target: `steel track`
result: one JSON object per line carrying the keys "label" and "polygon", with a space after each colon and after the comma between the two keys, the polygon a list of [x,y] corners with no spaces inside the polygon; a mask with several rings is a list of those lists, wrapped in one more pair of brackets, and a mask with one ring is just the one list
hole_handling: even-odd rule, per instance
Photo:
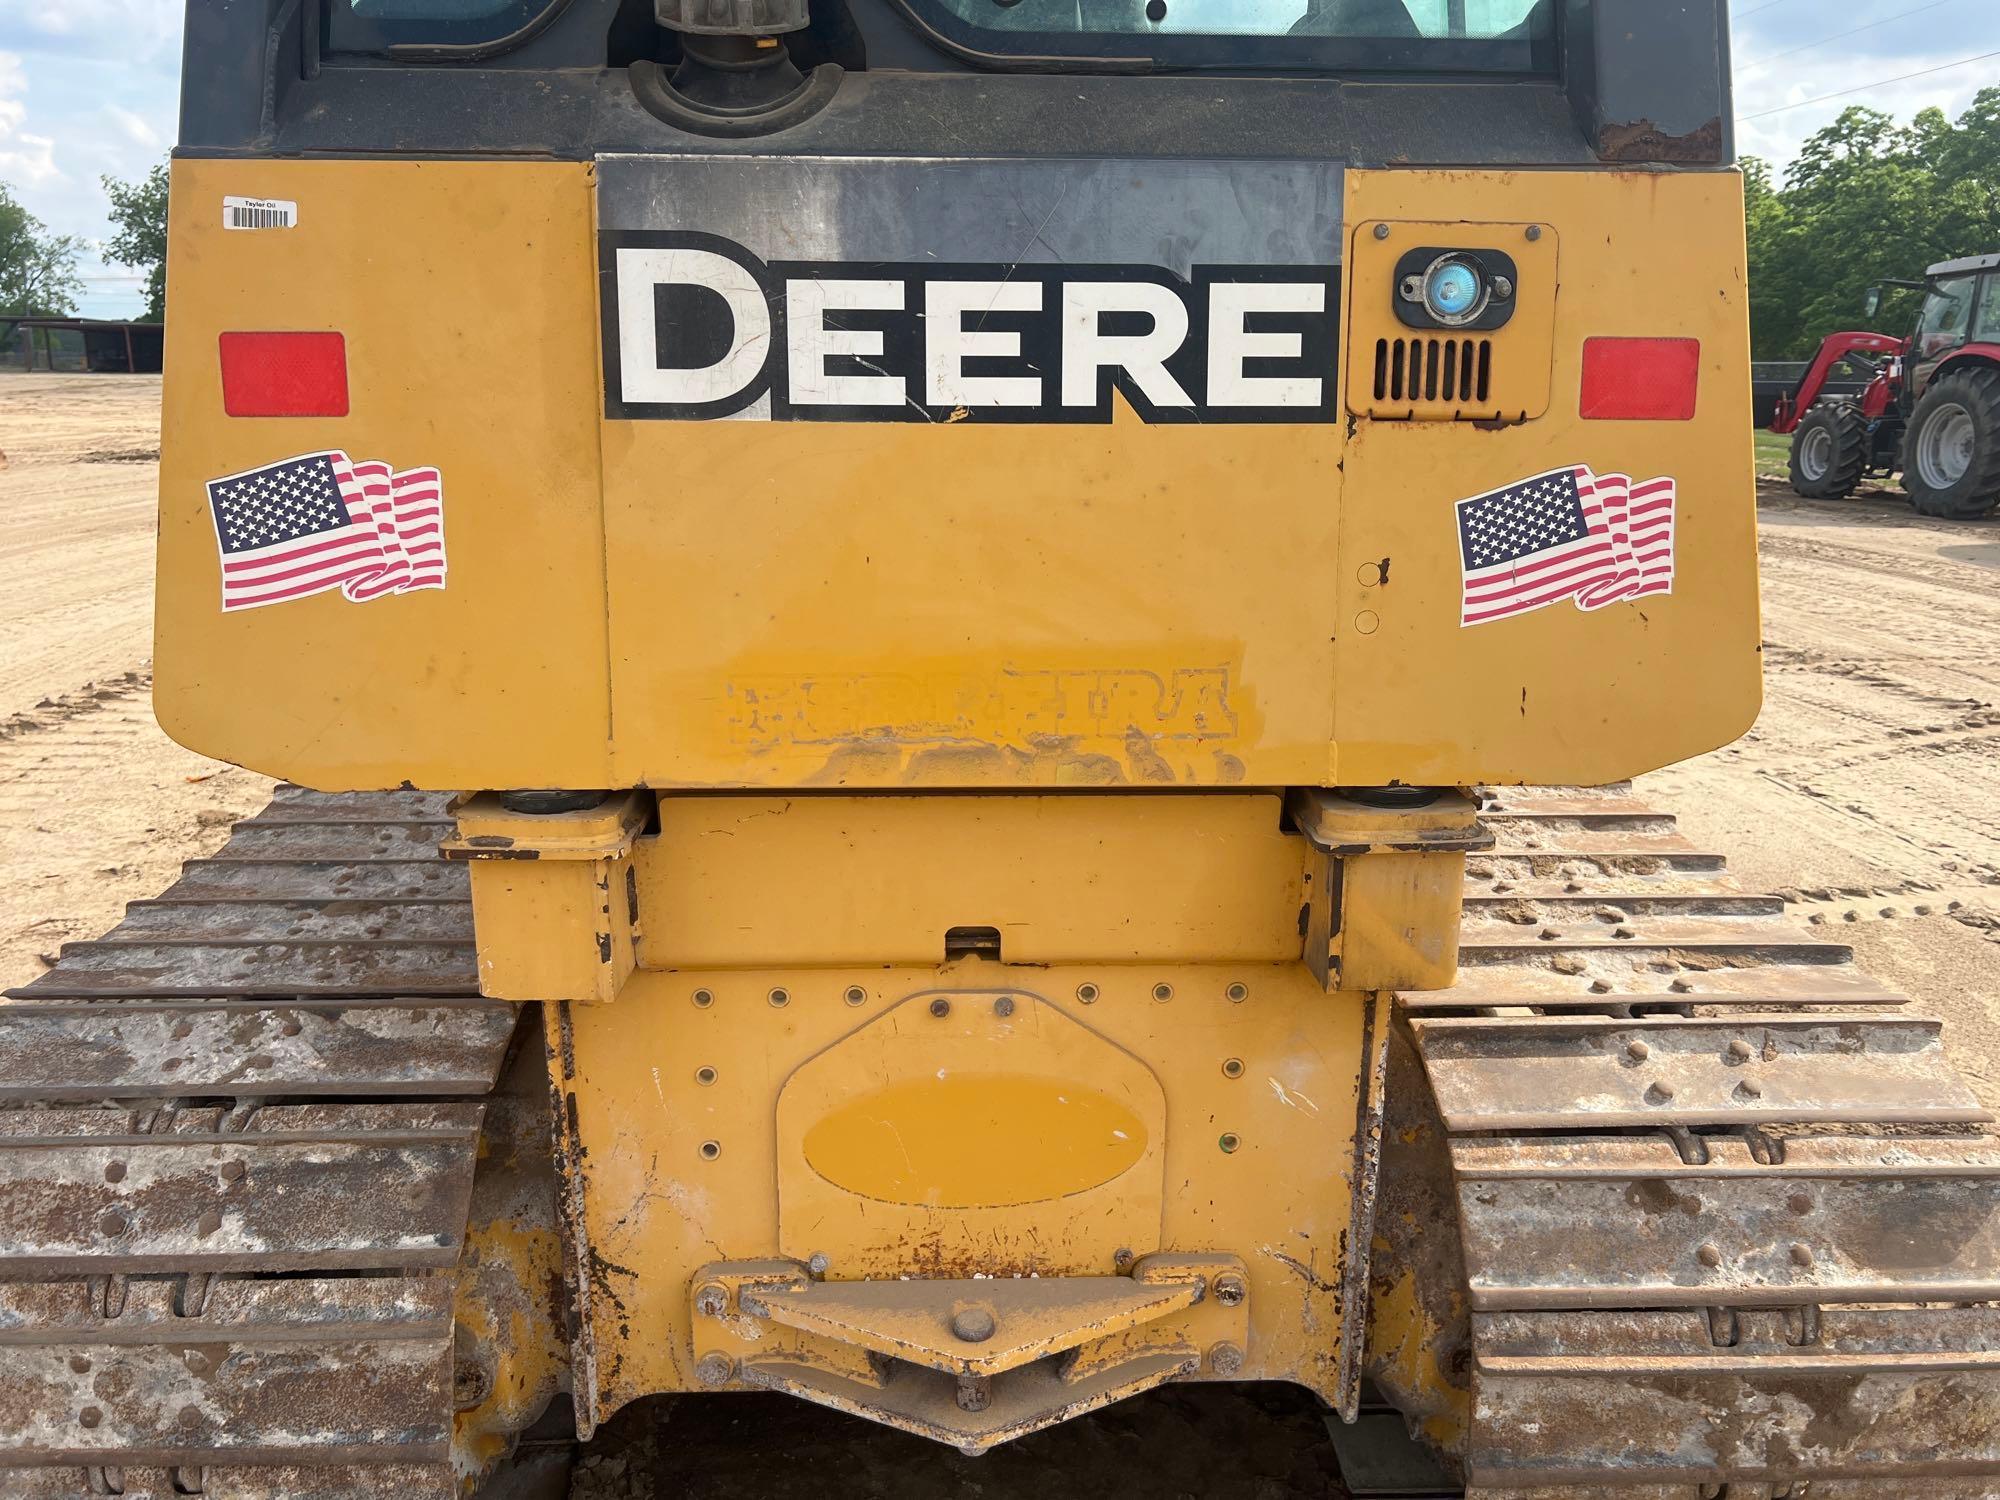
{"label": "steel track", "polygon": [[99,941],[66,946],[56,966],[0,1009],[0,1112],[0,1493],[14,1498],[201,1495],[211,1500],[450,1500],[458,1491],[449,1455],[454,1413],[453,1298],[485,1106],[507,1051],[518,1008],[478,997],[465,871],[435,857],[451,822],[443,795],[323,795],[282,787],[271,805]]}
{"label": "steel track", "polygon": [[1465,1455],[1469,1500],[1805,1500],[1992,1500],[2000,1491],[2000,1155],[1979,1102],[1945,1057],[1938,1021],[1916,1015],[1857,969],[1851,949],[1793,927],[1776,899],[1744,892],[1666,817],[1615,788],[1488,792],[1483,817],[1498,847],[1470,862],[1459,982],[1453,990],[1406,997],[1403,1010],[1446,1133],[1469,1316],[1471,1427]]}

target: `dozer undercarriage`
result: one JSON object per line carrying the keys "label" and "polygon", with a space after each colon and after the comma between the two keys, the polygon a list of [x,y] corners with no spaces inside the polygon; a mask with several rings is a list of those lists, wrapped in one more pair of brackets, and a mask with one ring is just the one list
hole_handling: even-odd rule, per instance
{"label": "dozer undercarriage", "polygon": [[1620,791],[1469,794],[1464,787],[1616,783],[1731,742],[1755,721],[1761,680],[1741,177],[1733,162],[1727,0],[1333,0],[1290,6],[885,0],[190,0],[182,127],[173,167],[153,704],[180,744],[297,786],[103,942],[77,946],[1,1014],[0,1467],[17,1491],[303,1495],[468,1493],[565,1392],[577,1436],[657,1393],[779,1390],[976,1452],[1169,1381],[1291,1381],[1351,1417],[1369,1379],[1485,1500],[1975,1494],[2000,1468],[1995,1432],[1996,1163],[1981,1111],[1918,1021]]}
{"label": "dozer undercarriage", "polygon": [[[1362,1182],[1380,1187],[1371,1247],[1348,1245],[1343,1296],[1366,1299],[1367,1356],[1351,1349],[1338,1377],[1347,1416],[1364,1369],[1481,1500],[1695,1500],[1715,1496],[1970,1500],[1994,1494],[2000,1438],[2000,1156],[1982,1107],[1944,1057],[1939,1027],[1856,970],[1849,950],[1794,929],[1777,899],[1746,892],[1661,816],[1614,790],[1502,790],[1482,797],[1494,848],[1471,856],[1456,986],[1402,996],[1387,1047],[1387,1088],[1362,1106]],[[10,1496],[439,1497],[470,1492],[594,1358],[573,1224],[558,1227],[564,1111],[531,1020],[476,993],[467,882],[436,850],[454,827],[443,798],[416,794],[325,796],[291,789],[101,941],[75,945],[0,1012],[7,1258],[0,1290],[0,1467]],[[1168,1378],[1229,1378],[1244,1356],[1242,1264],[1165,1254],[1068,1285],[1069,1308],[977,1284],[855,1281],[804,1263],[705,1268],[685,1294],[717,1330],[808,1328],[856,1350],[845,1385],[809,1360],[726,1360],[712,1383],[788,1390],[976,1449]],[[1076,1327],[1101,1340],[1204,1303],[1215,1341],[1079,1360]],[[1034,997],[1035,973],[969,958],[952,988]]]}

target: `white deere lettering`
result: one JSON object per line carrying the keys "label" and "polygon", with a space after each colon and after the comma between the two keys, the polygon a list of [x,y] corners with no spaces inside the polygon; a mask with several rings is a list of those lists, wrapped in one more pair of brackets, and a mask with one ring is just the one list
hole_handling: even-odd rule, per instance
{"label": "white deere lettering", "polygon": [[791,400],[795,403],[828,406],[902,406],[909,397],[905,378],[891,374],[831,374],[826,367],[829,357],[845,356],[881,370],[885,339],[880,329],[828,327],[827,311],[897,311],[904,307],[904,286],[900,281],[816,278],[790,279],[786,285],[787,370]]}
{"label": "white deere lettering", "polygon": [[[1095,281],[1064,284],[1063,293],[1061,400],[1066,407],[1093,407],[1098,399],[1099,371],[1108,368],[1123,369],[1147,400],[1157,407],[1191,408],[1195,403],[1165,365],[1185,344],[1191,323],[1186,303],[1172,287],[1149,281]],[[1140,334],[1107,334],[1101,330],[1103,313],[1147,314],[1152,327]]]}
{"label": "white deere lettering", "polygon": [[1065,423],[1110,421],[1124,401],[1144,419],[1290,423],[1330,420],[1338,323],[1333,267],[1195,268],[1185,280],[1153,266],[995,265],[896,263],[763,262],[725,241],[692,232],[606,246],[614,286],[606,320],[607,412],[620,419],[933,420],[984,414],[995,420]]}
{"label": "white deere lettering", "polygon": [[[721,254],[699,248],[622,248],[617,251],[617,299],[621,386],[626,402],[699,406],[729,399],[751,386],[769,358],[771,326],[764,290],[750,269]],[[686,367],[663,360],[657,333],[656,289],[664,284],[704,287],[721,295],[733,320],[728,347],[719,359],[705,366]]]}
{"label": "white deere lettering", "polygon": [[1304,339],[1297,331],[1251,331],[1245,323],[1251,313],[1319,314],[1325,310],[1325,285],[1285,282],[1218,282],[1209,288],[1207,403],[1213,407],[1316,408],[1323,399],[1323,378],[1311,376],[1250,376],[1244,369],[1250,359],[1299,359]]}
{"label": "white deere lettering", "polygon": [[1022,338],[1016,331],[965,326],[967,313],[1036,312],[1042,308],[1042,287],[1030,280],[989,281],[948,280],[930,282],[925,289],[926,400],[935,407],[1038,407],[1042,400],[1042,380],[1037,376],[967,376],[962,369],[967,358],[1019,358]]}

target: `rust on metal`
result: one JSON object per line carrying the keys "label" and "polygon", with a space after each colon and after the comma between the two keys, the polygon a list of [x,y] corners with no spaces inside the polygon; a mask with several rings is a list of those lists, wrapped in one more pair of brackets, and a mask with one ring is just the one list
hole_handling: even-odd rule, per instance
{"label": "rust on metal", "polygon": [[[465,1243],[485,1096],[506,1057],[517,1008],[477,998],[466,874],[436,856],[451,823],[446,795],[418,793],[319,794],[281,786],[269,807],[98,943],[77,945],[0,1011],[0,1115],[0,1492],[10,1496],[202,1494],[212,1500],[447,1500],[529,1421],[561,1379],[549,1356],[494,1328],[473,1368],[454,1371],[453,1268]],[[547,1332],[553,1226],[535,1223],[527,1171],[485,1173],[469,1273],[496,1310]],[[454,1444],[454,1408],[476,1383],[490,1386],[485,1404],[460,1415],[466,1441]],[[260,1104],[269,1096],[377,1101]],[[540,1283],[509,1301],[510,1276]]]}
{"label": "rust on metal", "polygon": [[[773,1323],[930,1369],[989,1377],[1191,1307],[1204,1295],[1206,1282],[1201,1270],[1191,1268],[1186,1275],[1155,1279],[1133,1276],[847,1282],[806,1280],[801,1286],[759,1287],[742,1298],[746,1311]],[[982,1339],[970,1339],[953,1326],[961,1318],[992,1330]],[[721,1279],[721,1268],[710,1268],[696,1279],[706,1282]]]}
{"label": "rust on metal", "polygon": [[280,1004],[250,1000],[17,1002],[0,1011],[0,1102],[220,1095],[238,1092],[281,1095],[479,1094],[493,1085],[515,1023],[516,1006],[472,997],[446,997],[428,1002],[358,999]]}
{"label": "rust on metal", "polygon": [[461,1246],[482,1106],[457,1102],[269,1107],[255,1111],[246,1128],[224,1131],[221,1110],[184,1110],[148,1130],[130,1111],[111,1109],[24,1109],[0,1113],[0,1203],[5,1203],[0,1272],[18,1277],[199,1270],[317,1270],[453,1264]]}
{"label": "rust on metal", "polygon": [[1600,1017],[1414,1019],[1440,1109],[1453,1132],[1680,1125],[1823,1122],[1980,1123],[1992,1118],[1944,1057],[1941,1022],[1927,1018],[1752,1013],[1700,1018],[1639,1018],[1607,1026]]}
{"label": "rust on metal", "polygon": [[[1425,1236],[1389,1220],[1376,1275],[1378,1305],[1400,1293],[1429,1316],[1376,1327],[1424,1332],[1432,1349],[1465,1351],[1466,1422],[1424,1420],[1423,1393],[1405,1401],[1412,1361],[1378,1357],[1376,1374],[1465,1472],[1476,1500],[1703,1500],[1719,1492],[1850,1500],[1990,1500],[2000,1452],[2000,1145],[1981,1125],[1989,1118],[1943,1056],[1937,1022],[1882,1013],[1905,1003],[1860,972],[1844,944],[1815,942],[1783,921],[1783,903],[1740,890],[1723,867],[1624,791],[1567,788],[1486,793],[1496,849],[1469,862],[1464,964],[1453,990],[1403,999],[1435,1112],[1404,1127],[1448,1152],[1414,1164],[1449,1201],[1464,1269],[1425,1258]],[[1421,1203],[1391,1178],[1390,1201]]]}
{"label": "rust on metal", "polygon": [[450,1388],[450,1281],[423,1277],[320,1280],[221,1280],[210,1291],[198,1316],[179,1311],[171,1281],[134,1281],[117,1316],[106,1318],[88,1282],[0,1283],[0,1465],[287,1463],[307,1449],[313,1461],[334,1464],[433,1463],[448,1457],[449,1425],[440,1419]]}
{"label": "rust on metal", "polygon": [[696,1376],[704,1385],[761,1387],[778,1390],[977,1453],[1177,1377],[1227,1378],[1239,1370],[1250,1327],[1249,1283],[1242,1260],[1230,1255],[1159,1254],[1138,1259],[1126,1275],[828,1281],[794,1260],[719,1262],[700,1268],[690,1286]]}
{"label": "rust on metal", "polygon": [[1393,997],[1385,992],[1369,997],[1362,1048],[1363,1073],[1359,1093],[1351,1190],[1352,1207],[1340,1267],[1340,1331],[1336,1410],[1343,1421],[1351,1425],[1359,1418],[1368,1325],[1370,1276],[1383,1162],[1384,1119]]}

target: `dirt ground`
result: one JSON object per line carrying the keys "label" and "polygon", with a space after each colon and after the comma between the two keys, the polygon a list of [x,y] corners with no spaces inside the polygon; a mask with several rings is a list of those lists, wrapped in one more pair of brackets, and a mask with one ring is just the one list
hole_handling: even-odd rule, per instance
{"label": "dirt ground", "polygon": [[173,881],[182,860],[219,846],[231,823],[267,801],[271,781],[193,755],[170,742],[152,720],[149,701],[152,574],[158,464],[159,378],[4,373],[0,378],[0,694],[0,990],[36,977],[64,941],[94,937],[117,921],[125,902],[152,895]]}
{"label": "dirt ground", "polygon": [[[1852,941],[1876,975],[1952,1022],[1951,1050],[1989,1106],[2000,1107],[2000,523],[1920,520],[1893,492],[1822,505],[1767,485],[1761,498],[1768,706],[1757,729],[1736,746],[1644,779],[1640,792],[1680,815],[1691,837],[1730,854],[1746,883],[1784,892],[1808,919]],[[111,926],[125,901],[151,895],[267,798],[269,781],[180,750],[149,715],[150,578],[159,419],[157,378],[0,374],[0,891],[0,988],[34,978],[61,943]],[[1196,1495],[1241,1500],[1342,1495],[1316,1411],[1294,1392],[1162,1391],[977,1461],[773,1397],[736,1397],[633,1409],[614,1423],[578,1475],[576,1500],[658,1500],[720,1496],[953,1500],[1079,1490],[1107,1497]]]}

